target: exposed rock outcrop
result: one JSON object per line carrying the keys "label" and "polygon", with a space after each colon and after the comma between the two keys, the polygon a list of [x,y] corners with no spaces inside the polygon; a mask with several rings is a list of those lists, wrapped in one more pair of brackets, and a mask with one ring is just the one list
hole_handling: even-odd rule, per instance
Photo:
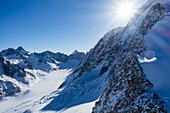
{"label": "exposed rock outcrop", "polygon": [[21,91],[20,87],[16,85],[16,84],[9,81],[4,81],[0,80],[0,99],[1,101],[3,97],[15,95],[17,93],[21,92]]}

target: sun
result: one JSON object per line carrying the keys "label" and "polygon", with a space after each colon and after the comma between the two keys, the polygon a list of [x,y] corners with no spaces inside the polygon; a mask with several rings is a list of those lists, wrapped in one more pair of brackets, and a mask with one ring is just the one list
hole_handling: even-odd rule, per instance
{"label": "sun", "polygon": [[136,12],[135,3],[131,1],[125,0],[123,1],[122,1],[118,3],[117,3],[115,11],[117,16],[117,18],[123,19],[127,20],[125,19],[129,20],[135,13]]}
{"label": "sun", "polygon": [[137,17],[140,13],[140,12],[139,8],[148,0],[108,0],[106,3],[105,1],[103,5],[102,3],[100,8],[101,12],[96,14],[94,17],[94,19],[102,19],[102,20],[106,25],[105,29],[107,29],[107,31],[108,31],[113,28],[115,28],[121,26],[127,26],[125,25],[129,24],[133,25],[133,18],[134,20],[136,16]]}

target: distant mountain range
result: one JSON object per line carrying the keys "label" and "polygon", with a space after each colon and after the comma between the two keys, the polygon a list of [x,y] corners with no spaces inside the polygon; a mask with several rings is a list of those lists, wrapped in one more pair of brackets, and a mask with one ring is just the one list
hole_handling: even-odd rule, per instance
{"label": "distant mountain range", "polygon": [[[78,61],[78,62],[84,58],[85,54],[86,53],[75,51],[72,54],[68,55],[61,53],[55,53],[48,51],[47,51],[40,53],[31,53],[25,50],[21,47],[16,48],[18,49],[9,48],[1,51],[0,54],[0,73],[1,75],[10,77],[13,79],[14,79],[19,82],[29,85],[30,82],[32,82],[28,80],[32,78],[32,77],[26,75],[32,75],[31,73],[26,70],[33,70],[31,71],[37,70],[41,70],[47,72],[49,72],[53,70],[57,70],[58,68],[56,67],[60,66],[60,63],[64,63],[70,61],[70,60],[74,60]],[[1,77],[0,84],[0,89],[1,87],[0,94],[0,100],[4,97],[14,95],[19,92],[21,92],[21,90],[19,86],[14,82],[6,80],[3,80],[4,77]]]}

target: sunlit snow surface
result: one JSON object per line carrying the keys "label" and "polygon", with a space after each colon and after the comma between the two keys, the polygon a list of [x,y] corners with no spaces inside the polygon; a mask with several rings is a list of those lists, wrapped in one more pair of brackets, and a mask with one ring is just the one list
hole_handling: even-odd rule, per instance
{"label": "sunlit snow surface", "polygon": [[[70,74],[70,70],[57,70],[59,71],[55,71],[48,74],[41,80],[39,80],[30,86],[29,90],[27,90],[18,96],[16,97],[8,97],[7,100],[2,101],[0,104],[0,112],[3,113],[14,113],[12,112],[21,113],[27,110],[27,111],[38,112],[38,113],[42,111],[38,111],[47,104],[48,104],[48,102],[44,104],[42,103],[38,103],[37,105],[36,101],[40,100],[42,97],[48,95],[54,91],[56,91],[60,84],[64,81],[66,76]],[[57,112],[70,113],[86,113],[91,112],[92,108],[93,107],[95,102],[91,102],[89,103],[80,105],[64,110],[59,111]],[[55,113],[55,111],[45,111],[51,113]],[[83,109],[83,110],[81,109],[82,107]],[[35,103],[35,107],[34,105]]]}
{"label": "sunlit snow surface", "polygon": [[[22,93],[18,96],[14,97],[9,97],[0,102],[0,113],[22,113],[25,111],[30,111],[35,113],[39,113],[42,112],[41,109],[51,102],[51,100],[48,100],[44,102],[44,103],[40,101],[42,97],[47,98],[45,97],[52,96],[53,96],[53,92],[55,94],[56,91],[59,86],[71,72],[71,70],[66,69],[63,69],[55,71],[48,73],[42,73],[47,75],[40,79],[36,79],[36,81],[32,84],[29,87],[27,91],[27,89]],[[57,112],[57,113],[61,113],[59,112],[66,113],[86,113],[91,112],[93,105],[94,107],[95,102],[89,102],[89,103],[78,105],[65,110],[61,110]],[[47,111],[44,113],[56,113],[56,112],[57,111]],[[43,101],[45,100],[43,99],[42,99]],[[39,73],[41,73],[40,71]],[[82,109],[83,107],[83,111]]]}
{"label": "sunlit snow surface", "polygon": [[166,18],[156,24],[148,35],[145,37],[147,46],[150,51],[154,51],[155,53],[155,57],[158,59],[153,62],[143,62],[142,64],[145,73],[149,79],[154,85],[154,89],[153,90],[155,91],[168,102],[168,112],[170,109],[170,17],[166,17]]}
{"label": "sunlit snow surface", "polygon": [[[29,106],[29,104],[33,104],[34,101],[39,99],[48,94],[49,94],[54,91],[57,90],[58,86],[64,81],[66,76],[70,73],[69,70],[57,70],[59,71],[55,71],[48,74],[41,80],[37,80],[34,84],[31,84],[29,90],[27,90],[21,94],[17,97],[8,97],[6,102],[5,100],[0,103],[0,112],[9,113],[16,112],[20,112],[25,108],[23,107]],[[21,111],[20,110],[21,108]]]}

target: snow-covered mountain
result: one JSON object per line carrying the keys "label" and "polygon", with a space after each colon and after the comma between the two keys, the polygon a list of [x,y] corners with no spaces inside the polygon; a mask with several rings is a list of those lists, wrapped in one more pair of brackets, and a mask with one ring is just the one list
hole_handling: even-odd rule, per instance
{"label": "snow-covered mountain", "polygon": [[[170,0],[149,0],[139,9],[137,14],[130,20],[127,26],[114,29],[109,32],[99,41],[95,47],[85,54],[81,52],[75,51],[70,56],[60,53],[55,53],[48,51],[41,53],[30,53],[26,51],[21,47],[17,49],[9,49],[1,51],[0,62],[1,84],[1,97],[17,94],[25,88],[25,85],[29,86],[32,82],[33,83],[42,76],[53,74],[50,79],[50,75],[44,82],[34,85],[36,88],[31,87],[26,89],[23,95],[28,94],[29,96],[19,98],[13,99],[0,103],[1,107],[10,104],[10,106],[3,107],[3,112],[23,112],[27,113],[32,112],[61,112],[68,113],[72,112],[85,113],[91,112],[96,113],[154,113],[167,113],[170,109],[170,89],[169,85],[170,81],[169,77],[170,69],[170,34],[169,30],[170,20]],[[43,86],[47,92],[41,94],[36,92],[43,92]],[[17,102],[20,100],[16,105],[11,105],[12,104]],[[39,86],[42,85],[42,87],[36,91]],[[69,69],[73,69],[70,73]],[[36,97],[34,99],[31,95]],[[51,84],[51,86],[45,84]],[[8,91],[13,93],[8,93]]]}
{"label": "snow-covered mountain", "polygon": [[65,66],[65,69],[74,69],[75,66],[84,58],[85,54],[81,52],[75,51],[77,52],[69,55],[68,55],[60,53],[55,53],[48,51],[47,51],[40,53],[31,53],[25,50],[21,47],[16,48],[18,49],[9,48],[0,52],[0,99],[1,101],[3,97],[14,95],[22,91],[23,85],[28,85],[34,82],[36,78],[40,78],[42,76],[46,76],[44,75],[46,74],[42,75],[42,73],[48,73],[51,71],[54,71],[58,69],[59,69],[60,65],[70,64],[71,61],[74,62],[74,65],[70,65],[70,67]]}

